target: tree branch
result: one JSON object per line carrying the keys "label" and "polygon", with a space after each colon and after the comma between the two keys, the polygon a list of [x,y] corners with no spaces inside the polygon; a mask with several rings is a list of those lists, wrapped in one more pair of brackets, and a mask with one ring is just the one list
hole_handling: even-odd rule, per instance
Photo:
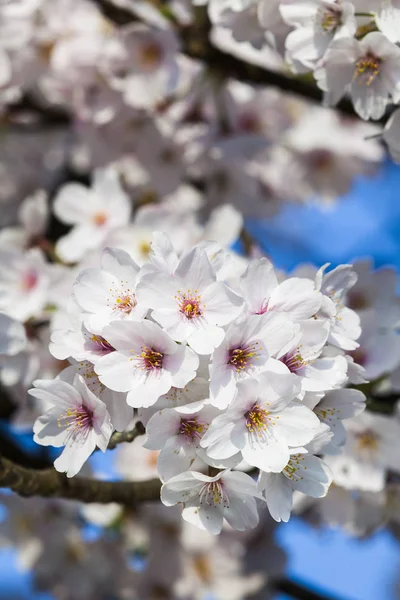
{"label": "tree branch", "polygon": [[145,434],[145,427],[141,422],[137,422],[134,428],[131,430],[120,432],[114,432],[112,436],[108,445],[108,449],[111,450],[115,449],[118,444],[126,442],[130,443],[134,441],[138,436]]}
{"label": "tree branch", "polygon": [[161,482],[156,479],[140,482],[109,482],[96,480],[84,477],[77,477],[69,478],[53,469],[37,470],[22,467],[3,457],[0,457],[0,487],[10,489],[20,495],[26,497],[37,496],[53,498],[62,498],[90,503],[109,503],[114,502],[128,506],[132,506],[138,503],[159,500],[160,494]]}
{"label": "tree branch", "polygon": [[[215,73],[220,73],[221,77],[236,79],[246,83],[277,87],[281,90],[321,104],[323,97],[323,93],[314,83],[293,75],[272,70],[251,64],[219,49],[211,44],[209,37],[211,26],[208,16],[206,7],[197,7],[194,23],[188,26],[176,26],[178,34],[182,42],[182,51],[188,56],[196,60],[201,60]],[[95,0],[95,2],[106,17],[119,26],[127,25],[137,21],[136,17],[127,10],[110,4],[109,0]],[[344,99],[334,107],[341,113],[359,118],[355,112],[352,103],[349,99]]]}

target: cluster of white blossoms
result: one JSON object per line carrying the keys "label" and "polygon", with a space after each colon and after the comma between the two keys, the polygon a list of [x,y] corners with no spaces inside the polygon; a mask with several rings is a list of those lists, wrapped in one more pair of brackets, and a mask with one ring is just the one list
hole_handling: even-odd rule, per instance
{"label": "cluster of white blossoms", "polygon": [[[334,106],[346,95],[350,96],[355,112],[364,120],[377,120],[383,118],[389,106],[400,104],[400,6],[397,0],[213,0],[204,1],[193,0],[194,5],[208,4],[208,15],[214,27],[211,38],[219,46],[219,32],[224,29],[229,36],[228,46],[224,35],[222,47],[229,49],[240,47],[252,46],[261,55],[261,50],[267,48],[281,56],[292,72],[300,75],[312,73],[318,86],[324,93],[326,106]],[[400,127],[400,111],[395,109],[382,133],[394,160],[398,160],[400,153],[399,135]]]}
{"label": "cluster of white blossoms", "polygon": [[342,303],[358,278],[350,265],[342,265],[330,271],[320,270],[314,278],[298,277],[279,278],[268,258],[251,259],[240,277],[229,255],[215,242],[202,242],[179,256],[167,235],[157,231],[153,236],[148,262],[141,267],[122,249],[104,248],[99,266],[82,270],[75,279],[68,309],[69,322],[51,334],[50,351],[55,357],[72,363],[54,379],[37,379],[29,393],[42,402],[46,409],[33,426],[36,443],[64,448],[54,467],[69,477],[76,475],[97,446],[105,452],[113,431],[124,431],[138,418],[147,427],[143,447],[158,452],[157,471],[162,482],[161,501],[168,506],[183,504],[183,518],[216,535],[221,531],[224,518],[236,530],[256,527],[264,502],[275,520],[289,520],[294,490],[317,499],[326,495],[333,477],[330,469],[319,455],[339,451],[346,439],[341,421],[362,413],[366,400],[361,391],[344,388],[349,379],[350,351],[356,351],[361,330],[359,315]]}

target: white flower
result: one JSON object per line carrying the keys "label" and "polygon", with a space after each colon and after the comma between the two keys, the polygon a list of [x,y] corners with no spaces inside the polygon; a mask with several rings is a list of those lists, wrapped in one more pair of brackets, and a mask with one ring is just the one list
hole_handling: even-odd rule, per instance
{"label": "white flower", "polygon": [[340,455],[326,456],[325,459],[332,470],[335,483],[347,489],[351,489],[378,492],[384,489],[386,480],[386,474],[389,469],[398,473],[400,472],[400,424],[395,418],[366,411],[357,417],[346,422],[347,441]]}
{"label": "white flower", "polygon": [[59,379],[73,385],[76,374],[80,375],[84,380],[89,390],[105,404],[110,415],[112,426],[118,431],[124,431],[129,425],[133,417],[133,409],[127,404],[126,397],[126,393],[116,392],[105,387],[100,381],[94,370],[94,365],[88,361],[84,360],[78,364],[65,368],[58,376]]}
{"label": "white flower", "polygon": [[97,334],[101,334],[104,327],[114,320],[139,321],[146,315],[148,309],[139,303],[136,294],[136,287],[139,270],[138,266],[125,251],[111,248],[107,248],[102,251],[101,262],[101,269],[93,268],[87,269],[80,273],[74,285],[74,294],[77,302],[84,312],[83,320],[88,330]]}
{"label": "white flower", "polygon": [[220,534],[224,518],[235,529],[241,531],[255,527],[259,521],[256,500],[258,496],[256,484],[249,475],[239,472],[221,472],[213,478],[194,471],[190,471],[176,476],[163,485],[161,491],[161,501],[167,506],[172,506],[181,503],[185,504],[181,515],[185,520],[215,535]]}
{"label": "white flower", "polygon": [[287,279],[279,284],[272,264],[268,259],[262,258],[257,260],[252,260],[240,281],[241,288],[246,304],[247,311],[251,314],[261,315],[271,310],[285,312],[294,320],[308,319],[314,315],[320,310],[322,299],[320,292],[315,289],[313,282],[309,279],[293,277]]}
{"label": "white flower", "polygon": [[284,21],[295,28],[288,36],[286,40],[286,47],[289,58],[293,61],[295,68],[297,60],[304,67],[312,69],[316,61],[322,57],[333,40],[345,37],[351,38],[355,33],[357,26],[354,14],[354,7],[352,3],[346,0],[282,0],[280,4],[280,11]]}
{"label": "white flower", "polygon": [[173,275],[169,276],[163,273],[143,275],[137,287],[137,295],[140,302],[153,308],[152,317],[177,341],[181,342],[186,341],[198,354],[210,354],[222,341],[224,334],[222,327],[235,319],[241,311],[243,300],[222,282],[216,281],[216,277],[205,251],[195,248],[181,259]]}
{"label": "white flower", "polygon": [[330,427],[333,436],[330,442],[334,447],[339,447],[345,444],[346,438],[346,429],[341,421],[361,414],[365,409],[365,396],[361,391],[353,389],[338,389],[327,392],[321,400],[317,397],[313,399],[311,394],[306,396],[303,401],[309,408],[311,408],[321,421]]}
{"label": "white flower", "polygon": [[14,356],[24,350],[27,344],[27,340],[25,330],[23,325],[6,314],[0,312],[0,355]]}
{"label": "white flower", "polygon": [[33,428],[35,442],[42,445],[51,445],[57,447],[64,446],[64,450],[54,463],[55,468],[60,472],[66,472],[68,477],[72,477],[78,473],[97,445],[105,453],[112,431],[112,425],[105,404],[88,389],[82,377],[75,375],[73,386],[61,380],[38,380],[34,382],[35,388],[29,390],[29,394],[53,406],[43,415],[36,420]]}
{"label": "white flower", "polygon": [[376,0],[375,0],[371,8],[376,14],[377,25],[381,31],[391,42],[396,43],[400,41],[400,4],[399,0],[378,0],[379,8],[376,7]]}
{"label": "white flower", "polygon": [[396,103],[400,92],[400,49],[392,43],[380,32],[371,32],[360,41],[353,38],[343,38],[333,41],[322,62],[322,66],[315,71],[315,77],[320,88],[327,92],[326,99],[329,105],[333,105],[337,103],[347,90],[350,94],[356,111],[364,120],[382,118],[391,96]]}
{"label": "white flower", "polygon": [[146,428],[147,438],[144,447],[151,450],[161,450],[158,460],[158,470],[161,480],[165,481],[184,471],[189,470],[199,454],[201,438],[207,430],[212,419],[218,411],[213,407],[202,402],[186,406],[161,410],[155,413],[148,422]]}
{"label": "white flower", "polygon": [[311,441],[320,424],[318,418],[311,410],[297,402],[293,402],[299,390],[295,378],[289,374],[283,366],[276,362],[275,369],[260,375],[258,380],[248,379],[239,383],[236,398],[225,412],[214,419],[201,441],[201,446],[205,448],[211,458],[223,459],[232,457],[240,452],[243,459],[249,464],[268,472],[281,472],[289,460],[289,446],[302,446]]}
{"label": "white flower", "polygon": [[258,483],[258,488],[264,492],[268,509],[274,520],[287,522],[289,520],[293,502],[293,492],[297,491],[314,498],[320,498],[327,495],[332,479],[332,474],[329,467],[316,455],[330,439],[329,427],[321,425],[321,430],[317,432],[316,436],[312,442],[303,448],[290,449],[290,459],[281,473],[272,473],[260,472]]}
{"label": "white flower", "polygon": [[323,293],[326,298],[323,302],[321,312],[322,316],[329,319],[331,326],[328,339],[330,343],[339,348],[345,350],[355,350],[358,346],[357,340],[361,334],[360,319],[356,312],[345,306],[345,298],[350,289],[354,286],[357,281],[357,275],[351,265],[340,265],[326,274],[324,272],[326,265],[318,271],[316,278],[316,287]]}
{"label": "white flower", "polygon": [[211,358],[210,371],[210,397],[212,404],[221,409],[226,408],[232,401],[235,395],[238,382],[243,379],[253,377],[267,369],[269,359],[277,354],[293,340],[296,330],[291,321],[284,314],[270,313],[260,317],[252,315],[238,323],[232,323],[227,330],[225,337],[221,345],[216,348]]}
{"label": "white flower", "polygon": [[303,394],[307,391],[326,391],[342,385],[347,379],[347,362],[344,356],[320,357],[328,338],[329,326],[327,322],[318,319],[303,322],[299,331],[291,342],[277,354],[277,358],[300,380]]}
{"label": "white flower", "polygon": [[104,336],[116,351],[101,358],[96,362],[95,370],[103,384],[112,390],[122,392],[128,392],[127,401],[130,406],[138,408],[152,406],[159,398],[173,387],[183,387],[195,377],[199,361],[198,356],[186,345],[179,345],[158,325],[150,321],[145,321],[140,323],[115,321],[104,329]]}
{"label": "white flower", "polygon": [[0,310],[5,311],[10,316],[21,321],[25,321],[32,317],[37,317],[46,305],[48,299],[50,282],[50,271],[43,254],[39,249],[33,249],[24,253],[15,251],[0,250]]}
{"label": "white flower", "polygon": [[68,262],[75,262],[83,258],[88,250],[100,248],[105,245],[107,237],[112,230],[128,224],[131,210],[130,200],[120,185],[117,172],[111,167],[105,170],[95,172],[92,189],[77,183],[69,183],[62,187],[54,201],[54,213],[60,221],[74,226],[71,232],[61,238],[57,243],[56,249],[61,258]]}

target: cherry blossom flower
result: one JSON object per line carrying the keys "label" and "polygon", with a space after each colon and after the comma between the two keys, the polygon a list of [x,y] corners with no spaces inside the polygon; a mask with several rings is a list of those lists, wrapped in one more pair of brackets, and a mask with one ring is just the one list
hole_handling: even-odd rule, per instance
{"label": "cherry blossom flower", "polygon": [[128,404],[133,407],[148,407],[154,404],[159,398],[173,387],[183,387],[194,378],[199,362],[197,355],[187,345],[179,345],[156,323],[149,321],[144,321],[140,323],[115,321],[103,330],[105,337],[115,350],[96,361],[95,370],[103,384],[112,390],[122,392],[128,392],[127,399]]}
{"label": "cherry blossom flower", "polygon": [[153,450],[161,450],[158,459],[158,472],[162,481],[168,480],[180,473],[189,470],[198,456],[201,457],[200,446],[200,440],[207,430],[210,423],[218,411],[213,407],[200,402],[181,407],[161,410],[155,413],[148,422],[146,428],[147,438],[143,447]]}
{"label": "cherry blossom flower", "polygon": [[335,105],[346,91],[350,92],[356,112],[364,119],[381,119],[391,96],[396,103],[398,101],[400,89],[400,49],[392,43],[380,32],[371,32],[360,41],[350,37],[338,39],[332,42],[322,62],[322,66],[315,71],[315,77],[320,88],[327,92],[326,98],[328,105]]}
{"label": "cherry blossom flower", "polygon": [[301,446],[310,442],[319,426],[319,420],[311,410],[294,401],[299,390],[295,377],[287,372],[283,366],[275,365],[275,369],[260,375],[257,380],[248,379],[238,383],[238,391],[235,399],[225,412],[214,419],[200,443],[204,447],[211,458],[228,458],[239,453],[248,464],[269,472],[281,472],[289,459],[289,446]]}
{"label": "cherry blossom flower", "polygon": [[272,310],[280,312],[286,312],[291,319],[295,321],[310,318],[320,310],[322,299],[321,295],[315,288],[310,280],[293,277],[287,279],[281,283],[279,283],[272,264],[267,258],[251,261],[241,280],[241,288],[246,304],[246,308],[249,313],[261,315]]}
{"label": "cherry blossom flower", "polygon": [[139,282],[137,289],[138,301],[153,308],[152,317],[178,342],[186,341],[199,354],[210,354],[216,346],[220,344],[224,336],[223,326],[228,324],[240,314],[243,300],[224,283],[217,281],[205,251],[195,248],[181,259],[173,275],[169,277],[163,273],[157,274],[144,275]]}
{"label": "cherry blossom flower", "polygon": [[139,321],[147,314],[147,308],[137,301],[136,286],[140,269],[125,251],[109,248],[105,248],[102,253],[101,260],[101,268],[93,268],[82,271],[78,277],[74,286],[74,293],[77,302],[84,312],[83,321],[88,330],[97,334],[101,334],[104,327],[114,320]]}
{"label": "cherry blossom flower", "polygon": [[5,311],[10,316],[18,320],[23,321],[36,316],[45,308],[48,298],[50,283],[50,270],[41,251],[35,248],[24,253],[16,251],[10,251],[0,250],[0,310]]}
{"label": "cherry blossom flower", "polygon": [[325,357],[321,355],[329,335],[329,326],[326,321],[317,319],[303,322],[299,331],[291,342],[277,354],[277,358],[286,366],[288,370],[298,378],[301,384],[302,392],[311,391],[316,392],[330,390],[343,384],[347,378],[347,362],[343,355]]}
{"label": "cherry blossom flower", "polygon": [[356,418],[350,419],[346,422],[347,441],[341,453],[337,455],[328,456],[324,459],[333,471],[334,483],[347,489],[377,492],[384,490],[387,470],[399,472],[400,447],[399,442],[400,426],[397,420],[386,416],[366,411]]}
{"label": "cherry blossom flower", "polygon": [[276,355],[294,339],[296,328],[283,314],[270,313],[260,317],[252,315],[245,320],[231,324],[228,328],[222,344],[216,348],[211,358],[210,369],[210,397],[212,404],[223,410],[231,403],[235,396],[238,382],[249,377],[254,377],[268,368],[271,363],[269,359]]}
{"label": "cherry blossom flower", "polygon": [[213,478],[194,471],[188,471],[172,478],[162,486],[161,499],[166,506],[172,506],[180,503],[184,505],[182,516],[185,520],[214,535],[220,534],[224,518],[235,529],[241,531],[245,529],[253,528],[257,525],[259,520],[256,501],[258,494],[256,484],[249,475],[239,472],[222,471]]}
{"label": "cherry blossom flower", "polygon": [[350,38],[355,34],[357,26],[352,2],[345,0],[282,0],[280,4],[280,11],[284,21],[295,28],[288,36],[286,40],[286,47],[288,56],[293,62],[294,69],[297,62],[308,69],[312,69],[317,60],[321,58],[334,40],[346,37]]}
{"label": "cherry blossom flower", "polygon": [[38,444],[58,447],[65,446],[62,454],[55,460],[54,465],[59,472],[66,472],[68,477],[72,477],[78,473],[97,445],[105,453],[112,431],[112,425],[105,404],[90,391],[82,377],[76,375],[72,385],[61,380],[36,380],[35,387],[28,391],[32,396],[50,404],[51,408],[47,412],[37,419],[34,425],[34,439]]}
{"label": "cherry blossom flower", "polygon": [[117,173],[113,167],[95,172],[92,189],[77,183],[69,183],[62,187],[54,202],[54,211],[57,218],[61,221],[74,226],[71,232],[61,238],[57,244],[56,249],[61,258],[68,262],[75,262],[83,258],[88,250],[99,249],[106,244],[107,237],[112,230],[128,224],[131,210],[129,198],[123,190],[119,182]]}
{"label": "cherry blossom flower", "polygon": [[258,488],[263,490],[269,511],[274,520],[287,522],[289,520],[293,502],[293,494],[295,490],[313,498],[320,498],[327,495],[332,479],[332,475],[329,467],[315,454],[320,452],[330,438],[329,428],[322,425],[322,431],[317,433],[314,439],[303,448],[295,448],[290,450],[290,458],[281,473],[271,473],[261,472],[258,482]]}

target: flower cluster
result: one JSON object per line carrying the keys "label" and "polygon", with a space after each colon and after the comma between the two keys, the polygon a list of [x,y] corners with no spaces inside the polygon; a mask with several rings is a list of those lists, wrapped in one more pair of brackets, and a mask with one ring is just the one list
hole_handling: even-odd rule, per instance
{"label": "flower cluster", "polygon": [[[312,497],[325,497],[332,479],[331,471],[318,455],[338,451],[345,442],[342,420],[359,414],[364,408],[364,394],[344,387],[350,378],[349,367],[362,370],[346,352],[357,352],[361,328],[358,314],[344,305],[345,295],[350,293],[358,277],[350,265],[343,265],[326,273],[323,268],[313,277],[291,277],[281,280],[267,258],[251,259],[241,275],[231,269],[229,255],[214,242],[203,242],[179,255],[166,234],[155,232],[147,262],[141,268],[125,250],[104,248],[99,266],[85,269],[76,276],[68,312],[69,324],[63,329],[53,329],[49,350],[55,357],[72,363],[53,380],[36,380],[30,394],[49,407],[34,423],[35,442],[65,448],[55,463],[56,469],[74,477],[96,447],[105,451],[113,430],[124,431],[136,417],[146,425],[145,449],[158,452],[157,471],[162,482],[161,501],[168,506],[183,503],[183,518],[215,534],[220,533],[224,517],[237,530],[256,527],[264,501],[275,520],[289,520],[294,490]],[[258,483],[248,473],[259,472]]]}

